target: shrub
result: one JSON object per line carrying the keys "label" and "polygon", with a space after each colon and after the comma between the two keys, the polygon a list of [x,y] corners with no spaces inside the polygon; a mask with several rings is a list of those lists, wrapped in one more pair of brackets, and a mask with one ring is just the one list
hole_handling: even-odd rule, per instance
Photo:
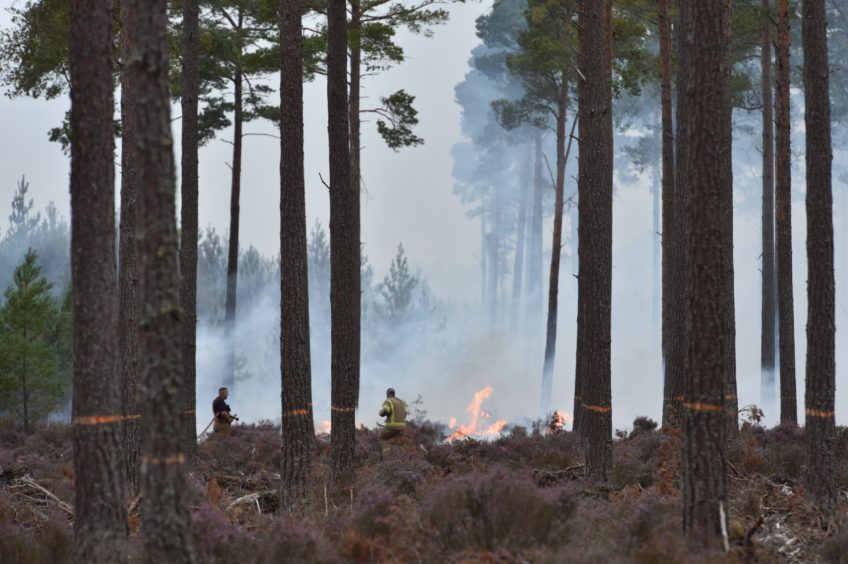
{"label": "shrub", "polygon": [[321,538],[314,528],[302,522],[298,522],[288,515],[278,520],[275,524],[259,543],[265,549],[256,562],[292,562],[296,563],[305,562],[320,562],[324,560],[321,549]]}
{"label": "shrub", "polygon": [[501,547],[520,548],[539,543],[556,542],[555,534],[574,512],[574,503],[570,496],[564,495],[561,490],[542,490],[535,486],[529,477],[522,473],[510,473],[502,468],[485,474],[477,473],[447,479],[432,492],[427,518],[438,541],[444,549],[461,551],[469,549],[493,551]]}
{"label": "shrub", "polygon": [[384,461],[374,467],[376,481],[389,488],[394,494],[415,497],[418,488],[428,473],[432,471],[432,465],[426,460],[416,456],[397,455],[386,456]]}
{"label": "shrub", "polygon": [[388,488],[381,485],[370,485],[360,492],[351,517],[351,525],[354,530],[361,535],[370,538],[386,536],[390,533],[390,525],[389,516],[395,503],[395,497]]}
{"label": "shrub", "polygon": [[192,513],[192,529],[195,554],[198,562],[222,562],[235,560],[245,561],[248,554],[254,553],[256,549],[252,545],[251,540],[240,527],[232,525],[228,518],[217,508],[205,502],[199,509]]}
{"label": "shrub", "polygon": [[820,552],[821,556],[823,562],[835,564],[844,564],[848,555],[848,532],[841,532],[832,537],[827,541],[823,545]]}

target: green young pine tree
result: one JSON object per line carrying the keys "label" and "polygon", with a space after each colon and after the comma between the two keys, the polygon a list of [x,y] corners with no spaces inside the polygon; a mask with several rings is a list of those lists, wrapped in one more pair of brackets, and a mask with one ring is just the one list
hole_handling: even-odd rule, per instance
{"label": "green young pine tree", "polygon": [[391,263],[389,274],[385,276],[379,289],[383,302],[382,312],[389,321],[397,323],[403,321],[409,313],[413,305],[414,292],[419,283],[419,278],[413,274],[410,270],[403,245],[399,243],[397,254]]}
{"label": "green young pine tree", "polygon": [[58,318],[57,309],[50,296],[51,285],[44,277],[35,252],[30,250],[21,264],[15,269],[13,285],[5,291],[6,302],[0,312],[0,409],[12,416],[27,431],[31,430],[33,424],[47,416],[58,407],[64,392],[63,382],[58,369],[57,349],[50,342],[55,330],[55,324]]}

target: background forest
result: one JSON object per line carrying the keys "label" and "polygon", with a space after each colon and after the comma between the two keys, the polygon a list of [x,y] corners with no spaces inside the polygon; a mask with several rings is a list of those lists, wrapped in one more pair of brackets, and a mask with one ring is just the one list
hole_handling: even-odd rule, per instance
{"label": "background forest", "polygon": [[[378,399],[383,388],[401,383],[410,399],[421,395],[431,416],[444,421],[461,414],[475,392],[490,384],[495,390],[488,406],[501,418],[517,423],[539,415],[538,394],[524,384],[527,366],[541,367],[554,200],[556,137],[544,111],[545,93],[526,90],[545,69],[524,68],[521,57],[549,56],[522,47],[519,42],[556,33],[555,29],[527,29],[524,0],[510,0],[490,9],[483,5],[455,6],[427,27],[437,38],[419,37],[399,24],[396,53],[375,51],[364,85],[366,94],[416,85],[410,133],[386,144],[375,123],[381,116],[364,112],[363,361],[362,397]],[[614,411],[615,427],[625,427],[639,414],[661,414],[661,143],[656,21],[637,0],[628,0],[621,33],[646,34],[625,53],[616,85],[613,307],[613,395],[625,399]],[[254,83],[263,85],[245,105],[254,108],[245,121],[242,216],[259,219],[242,221],[237,290],[238,404],[245,420],[275,419],[277,406],[270,389],[279,387],[279,263],[273,247],[276,217],[261,212],[273,167],[261,164],[274,149],[275,125],[261,116],[271,99],[273,64],[257,65]],[[758,2],[736,2],[735,11],[740,35],[734,57],[734,212],[739,404],[764,407],[766,422],[777,422],[777,407],[764,406],[760,392],[762,157]],[[221,380],[229,243],[228,202],[232,156],[232,87],[225,82],[226,52],[210,51],[207,64],[221,66],[210,80],[201,122],[207,141],[201,151],[201,210],[198,255],[198,398],[213,398]],[[10,173],[0,191],[12,211],[2,232],[0,287],[7,288],[28,247],[35,249],[54,298],[60,301],[69,284],[67,202],[62,182],[61,124],[38,119],[20,130],[21,147],[37,147],[54,165],[51,172],[37,166],[14,173],[25,160],[13,146],[2,156]],[[37,23],[62,10],[58,3],[18,3],[3,16],[9,24],[4,39],[6,92],[16,98],[1,111],[21,107],[43,108],[47,120],[60,120],[65,106],[61,61],[47,49],[14,48],[22,39],[59,41],[55,23]],[[329,420],[329,258],[328,217],[318,156],[327,149],[318,145],[305,155],[316,163],[307,175],[310,303],[317,421]],[[559,358],[553,380],[553,407],[570,410],[576,314],[576,148],[566,167],[563,260],[560,272]],[[848,316],[845,285],[837,283],[846,268],[846,168],[845,149],[848,81],[837,71],[831,84],[834,119],[834,205],[838,325]],[[793,87],[793,242],[796,286],[806,277],[802,119],[803,89]],[[466,76],[454,86],[437,75],[421,84],[413,69],[430,64],[428,53],[459,37],[472,46],[463,71],[463,53],[452,53],[453,67]],[[830,3],[831,47],[836,53],[848,42],[839,3]],[[795,291],[796,335],[804,334],[806,293]],[[228,34],[210,6],[209,30],[225,46]],[[441,163],[422,185],[413,172],[427,162]],[[793,59],[800,60],[800,23],[793,18]],[[409,206],[441,208],[427,224]],[[803,374],[805,341],[797,338],[796,371]],[[478,14],[476,46],[462,28]],[[450,136],[439,130],[457,115],[459,128]],[[848,405],[848,388],[837,386],[837,405]],[[842,374],[846,349],[838,345],[837,371]],[[307,97],[307,115],[322,119]],[[453,98],[456,109],[438,104]],[[803,406],[803,387],[799,383],[798,402]]]}
{"label": "background forest", "polygon": [[0,117],[11,133],[0,154],[0,201],[9,203],[0,231],[0,561],[299,561],[844,561],[848,550],[848,390],[843,386],[848,352],[840,332],[848,322],[848,163],[847,0],[218,0],[21,0],[8,2],[0,27]]}

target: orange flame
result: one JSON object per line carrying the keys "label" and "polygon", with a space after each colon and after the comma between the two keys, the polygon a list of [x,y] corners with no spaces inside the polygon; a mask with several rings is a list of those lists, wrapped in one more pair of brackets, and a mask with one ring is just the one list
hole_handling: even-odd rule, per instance
{"label": "orange flame", "polygon": [[556,410],[550,423],[551,427],[550,427],[552,431],[566,430],[566,425],[569,424],[573,425],[573,416],[568,412],[564,410]]}
{"label": "orange flame", "polygon": [[[506,420],[500,420],[487,424],[489,419],[491,419],[491,415],[481,409],[482,403],[492,395],[494,389],[490,386],[487,386],[474,394],[474,398],[465,411],[471,416],[471,421],[467,424],[460,424],[458,429],[446,439],[449,442],[461,437],[478,436],[476,437],[498,436],[507,424]],[[456,426],[456,418],[451,417],[449,428],[453,430]],[[477,423],[481,424],[479,430]]]}

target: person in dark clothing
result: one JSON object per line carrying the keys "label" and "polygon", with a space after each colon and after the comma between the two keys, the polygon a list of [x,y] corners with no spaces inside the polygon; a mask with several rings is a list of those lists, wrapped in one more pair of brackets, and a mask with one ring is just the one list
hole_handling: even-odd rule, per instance
{"label": "person in dark clothing", "polygon": [[220,435],[227,436],[231,433],[231,426],[233,421],[239,419],[232,415],[230,406],[226,402],[228,395],[228,390],[225,386],[219,389],[219,394],[213,402],[212,406],[214,417],[214,421],[213,428],[215,433]]}

